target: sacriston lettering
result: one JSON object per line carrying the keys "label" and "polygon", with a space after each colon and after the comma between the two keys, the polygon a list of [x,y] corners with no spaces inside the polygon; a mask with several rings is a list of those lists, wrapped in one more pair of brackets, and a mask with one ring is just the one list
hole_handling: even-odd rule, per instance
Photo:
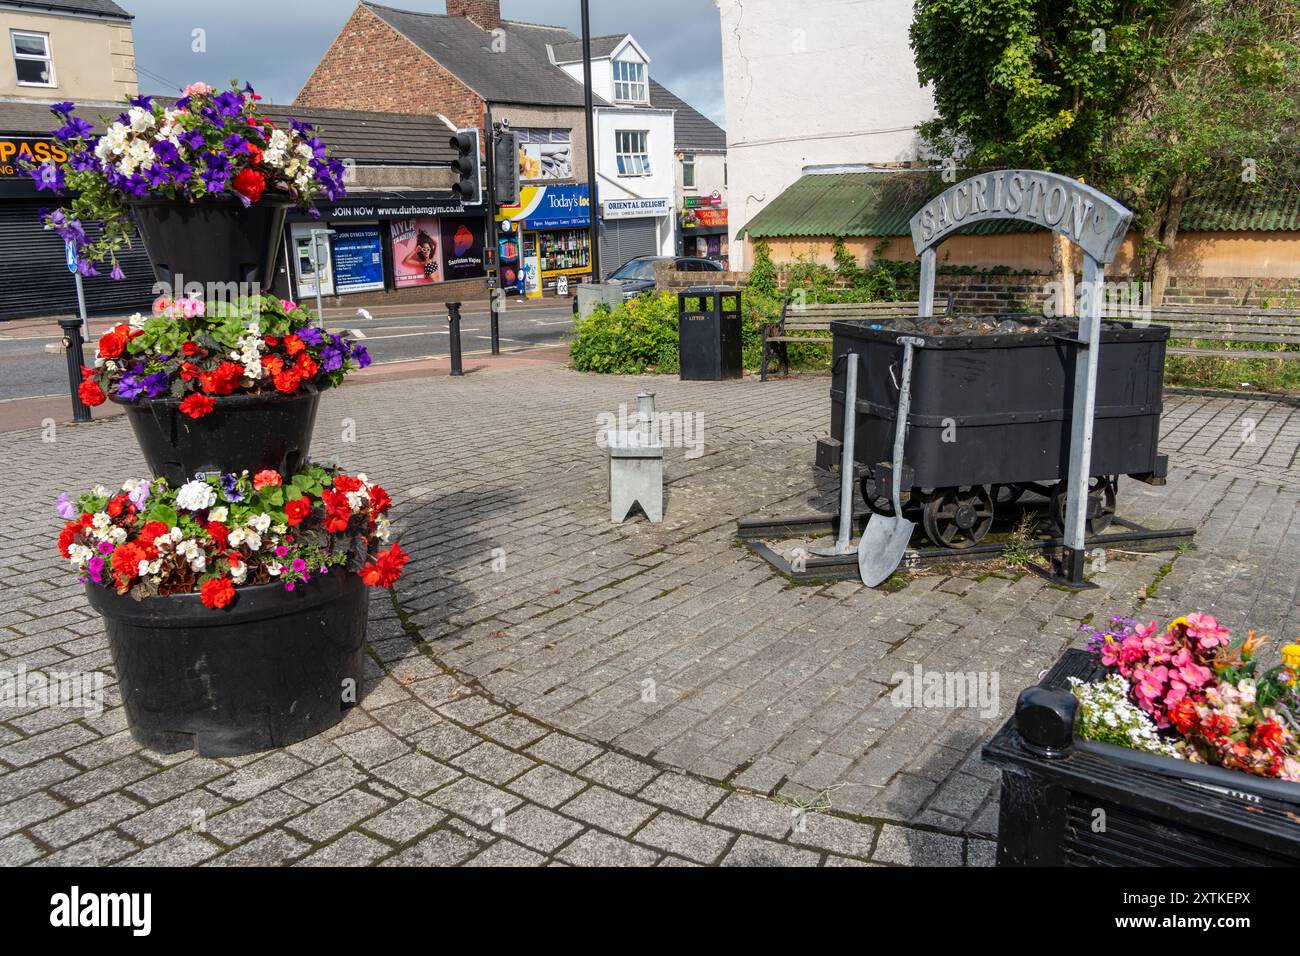
{"label": "sacriston lettering", "polygon": [[1000,219],[1011,219],[1034,223],[1064,234],[1103,264],[1113,259],[1126,233],[1132,214],[1113,199],[1081,182],[1054,173],[1024,170],[998,170],[979,174],[953,186],[927,203],[910,221],[916,253],[933,247],[954,231],[977,222]]}

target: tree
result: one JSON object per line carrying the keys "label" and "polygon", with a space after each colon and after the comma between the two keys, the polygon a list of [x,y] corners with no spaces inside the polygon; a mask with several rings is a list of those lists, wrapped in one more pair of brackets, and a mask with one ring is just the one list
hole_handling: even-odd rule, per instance
{"label": "tree", "polygon": [[937,117],[920,130],[930,149],[973,166],[1021,166],[1048,169],[1088,181],[1130,203],[1143,236],[1143,266],[1157,296],[1162,294],[1181,216],[1190,197],[1223,187],[1230,174],[1239,179],[1246,159],[1259,187],[1275,187],[1282,169],[1294,163],[1293,119],[1300,90],[1300,0],[918,0],[911,34],[920,80],[933,85]]}

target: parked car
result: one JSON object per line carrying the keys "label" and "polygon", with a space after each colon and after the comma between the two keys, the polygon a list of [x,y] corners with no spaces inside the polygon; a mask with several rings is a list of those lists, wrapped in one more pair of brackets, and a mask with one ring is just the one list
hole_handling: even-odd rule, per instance
{"label": "parked car", "polygon": [[[654,272],[654,263],[672,260],[676,270],[691,272],[723,272],[723,266],[716,261],[700,257],[642,256],[631,260],[612,273],[606,281],[623,286],[623,296],[625,301],[638,295],[655,289]],[[573,310],[575,315],[579,312],[576,293],[573,299]]]}

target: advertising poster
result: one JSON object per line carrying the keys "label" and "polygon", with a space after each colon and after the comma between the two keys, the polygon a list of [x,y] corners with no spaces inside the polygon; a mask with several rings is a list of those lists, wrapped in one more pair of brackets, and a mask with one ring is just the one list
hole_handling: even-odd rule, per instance
{"label": "advertising poster", "polygon": [[441,234],[443,270],[443,281],[482,277],[485,273],[485,224],[482,218],[464,219],[442,218],[441,223]]}
{"label": "advertising poster", "polygon": [[516,129],[519,139],[519,164],[520,178],[527,181],[567,179],[572,177],[572,150],[569,131],[557,129]]}
{"label": "advertising poster", "polygon": [[520,287],[520,249],[517,234],[509,234],[499,239],[500,282],[503,289],[514,289]]}
{"label": "advertising poster", "polygon": [[392,247],[395,285],[398,289],[442,282],[441,234],[438,217],[417,217],[404,219],[393,219],[391,223]]}
{"label": "advertising poster", "polygon": [[343,226],[336,229],[337,234],[331,237],[331,250],[334,273],[334,287],[337,294],[368,291],[381,291],[385,289],[381,237],[379,226],[370,226]]}

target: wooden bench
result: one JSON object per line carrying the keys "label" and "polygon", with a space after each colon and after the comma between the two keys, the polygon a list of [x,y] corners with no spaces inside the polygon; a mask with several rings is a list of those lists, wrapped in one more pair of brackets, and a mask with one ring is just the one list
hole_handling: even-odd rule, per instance
{"label": "wooden bench", "polygon": [[828,332],[833,321],[848,320],[864,320],[879,321],[902,317],[915,319],[919,311],[919,302],[878,302],[834,303],[795,305],[790,297],[784,304],[779,323],[765,325],[763,329],[761,379],[766,382],[770,355],[774,350],[779,358],[783,376],[789,372],[788,344],[830,344],[833,340],[830,336],[794,335],[789,333]]}
{"label": "wooden bench", "polygon": [[[1169,326],[1171,339],[1187,343],[1167,348],[1169,355],[1198,356],[1238,359],[1262,359],[1300,360],[1300,311],[1251,308],[1164,306],[1152,313],[1152,324]],[[1237,349],[1215,347],[1216,343],[1250,344],[1259,348]]]}

